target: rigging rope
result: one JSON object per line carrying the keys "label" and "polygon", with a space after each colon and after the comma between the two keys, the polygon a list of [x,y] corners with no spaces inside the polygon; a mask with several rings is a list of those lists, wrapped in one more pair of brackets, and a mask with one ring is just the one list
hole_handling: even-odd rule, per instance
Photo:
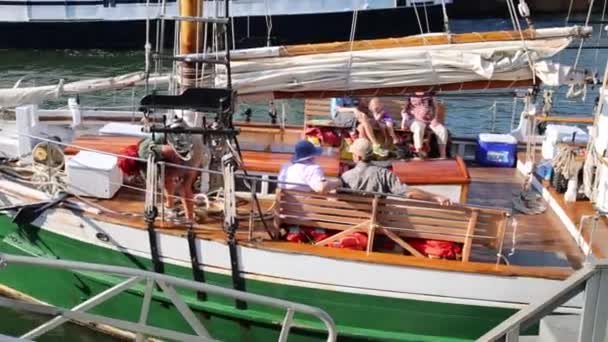
{"label": "rigging rope", "polygon": [[565,26],[568,26],[570,19],[571,14],[572,12],[574,0],[570,0],[569,8],[568,9],[567,16],[565,22]]}
{"label": "rigging rope", "polygon": [[267,29],[267,44],[268,48],[271,44],[270,45],[271,34],[273,26],[272,21],[272,16],[271,18],[268,2],[268,0],[264,0],[266,11],[265,18]]}
{"label": "rigging rope", "polygon": [[444,22],[444,29],[448,36],[451,34],[449,22],[449,17],[448,17],[446,5],[445,0],[442,0],[442,10]]}
{"label": "rigging rope", "polygon": [[144,209],[145,213],[151,213],[155,209],[156,203],[156,199],[157,171],[157,167],[155,161],[155,154],[150,152],[147,160],[146,181],[146,188]]}
{"label": "rigging rope", "polygon": [[[594,61],[594,65],[597,65],[599,53],[599,50],[603,32],[603,30],[602,26],[605,20],[606,11],[608,3],[608,0],[604,0],[604,1],[601,20],[599,26],[599,35],[597,40],[597,44],[595,54]],[[595,72],[598,72],[597,68]]]}
{"label": "rigging rope", "polygon": [[515,9],[515,4],[514,6],[513,0],[509,0],[506,2],[510,3],[511,8],[512,8],[515,21],[522,43],[523,48],[528,60],[529,66],[533,76],[532,80],[534,85],[536,85],[536,71],[534,67],[534,62],[527,46],[525,38],[519,22],[519,18],[517,17],[517,13]]}
{"label": "rigging rope", "polygon": [[517,23],[516,25],[517,17],[515,11],[514,7],[513,9],[513,4],[511,1],[507,1],[507,4],[514,32],[515,31],[517,31]]}
{"label": "rigging rope", "polygon": [[512,237],[512,246],[508,256],[509,257],[514,255],[516,250],[516,245],[517,241],[516,240],[518,224],[517,220],[514,216],[512,219],[512,226],[513,230]]}
{"label": "rigging rope", "polygon": [[151,44],[150,41],[149,37],[150,33],[149,32],[150,28],[149,7],[150,0],[146,0],[146,14],[147,12],[146,21],[146,31],[145,54],[145,89],[146,93],[148,92],[150,67]]}
{"label": "rigging rope", "polygon": [[[579,62],[585,39],[581,39],[573,67],[574,71],[577,67]],[[588,26],[590,21],[595,0],[590,0],[590,2],[585,22],[585,26]]]}
{"label": "rigging rope", "polygon": [[426,2],[423,2],[423,7],[425,15],[425,19],[426,23],[427,33],[430,33],[430,30],[429,17],[427,9]]}
{"label": "rigging rope", "polygon": [[350,45],[350,52],[348,61],[347,66],[347,77],[346,81],[347,89],[351,88],[350,87],[351,81],[351,74],[353,58],[353,52],[357,26],[358,20],[358,9],[353,10],[353,15],[351,25],[351,30],[349,39]]}
{"label": "rigging rope", "polygon": [[[423,27],[418,10],[418,6],[417,3],[414,3],[414,9],[418,24],[421,35],[425,35],[423,34],[425,33]],[[426,38],[423,38],[423,40],[426,46]]]}
{"label": "rigging rope", "polygon": [[577,177],[583,165],[583,160],[577,160],[577,153],[578,147],[566,145],[561,145],[557,156],[553,159],[553,163],[552,163],[555,174],[560,174],[567,179],[571,179]]}

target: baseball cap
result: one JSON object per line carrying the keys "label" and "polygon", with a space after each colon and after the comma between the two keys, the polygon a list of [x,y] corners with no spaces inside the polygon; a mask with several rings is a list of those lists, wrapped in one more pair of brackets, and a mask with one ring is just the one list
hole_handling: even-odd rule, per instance
{"label": "baseball cap", "polygon": [[349,148],[349,152],[364,157],[371,155],[372,151],[372,145],[370,141],[366,139],[362,138],[357,138]]}

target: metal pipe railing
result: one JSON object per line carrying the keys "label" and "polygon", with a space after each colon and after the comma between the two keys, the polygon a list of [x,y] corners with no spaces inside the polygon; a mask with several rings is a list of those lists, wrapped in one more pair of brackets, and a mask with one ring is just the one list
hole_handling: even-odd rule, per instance
{"label": "metal pipe railing", "polygon": [[[337,340],[337,330],[334,322],[330,315],[320,308],[265,296],[225,288],[208,284],[138,269],[116,266],[96,264],[73,261],[22,256],[0,253],[0,266],[15,264],[41,266],[57,269],[63,269],[97,272],[128,277],[127,281],[119,284],[120,290],[113,291],[109,290],[104,291],[105,295],[100,296],[105,300],[141,282],[151,280],[159,284],[176,307],[188,322],[200,331],[205,331],[199,326],[200,322],[193,322],[194,317],[173,289],[173,287],[178,287],[226,297],[280,309],[284,309],[287,313],[283,324],[293,325],[293,315],[288,314],[292,312],[313,316],[322,322],[328,333],[327,341],[332,342]],[[77,311],[71,311],[59,310],[61,315],[65,315],[67,311],[69,316],[78,317]],[[133,324],[132,328],[137,328],[138,325],[131,322],[115,320],[119,323],[129,323]],[[86,320],[95,319],[94,315],[82,315]],[[87,308],[93,307],[96,303],[88,303]]]}
{"label": "metal pipe railing", "polygon": [[[581,320],[581,329],[578,341],[582,342],[591,341],[592,339],[587,338],[590,328],[596,338],[592,341],[603,341],[606,336],[606,322],[608,318],[608,312],[596,309],[608,305],[608,297],[605,293],[608,289],[608,259],[593,264],[588,264],[565,280],[558,289],[549,293],[538,301],[519,311],[497,326],[479,338],[478,341],[491,342],[505,340],[511,342],[519,341],[520,332],[532,326],[583,291],[585,292],[585,300],[583,308],[583,316]],[[600,324],[599,329],[594,329],[595,324]]]}

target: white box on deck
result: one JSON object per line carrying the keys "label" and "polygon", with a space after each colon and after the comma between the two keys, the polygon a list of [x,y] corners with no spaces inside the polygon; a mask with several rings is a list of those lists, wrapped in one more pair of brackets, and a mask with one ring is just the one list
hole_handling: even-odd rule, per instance
{"label": "white box on deck", "polygon": [[108,199],[113,197],[122,185],[123,179],[122,173],[117,165],[117,158],[109,155],[86,151],[81,151],[68,161],[66,165],[69,192],[77,195]]}
{"label": "white box on deck", "polygon": [[557,125],[550,125],[552,124],[546,126],[545,137],[542,144],[542,155],[543,159],[552,159],[558,154],[557,143],[566,142],[571,142],[573,134],[576,133],[574,142],[583,144],[587,143],[589,138],[588,134],[580,128],[575,126]]}

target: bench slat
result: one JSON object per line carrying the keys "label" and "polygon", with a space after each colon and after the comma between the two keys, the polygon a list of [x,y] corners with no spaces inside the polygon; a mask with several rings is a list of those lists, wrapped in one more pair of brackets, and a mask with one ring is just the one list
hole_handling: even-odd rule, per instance
{"label": "bench slat", "polygon": [[349,218],[354,218],[352,217],[369,219],[371,213],[367,212],[361,211],[327,207],[305,205],[297,203],[296,204],[290,203],[285,203],[281,205],[283,215],[284,214],[296,214],[313,212],[317,213],[333,215],[338,216],[343,216]]}
{"label": "bench slat", "polygon": [[324,222],[304,220],[292,217],[283,217],[279,219],[282,224],[291,225],[295,225],[305,227],[317,228],[339,230],[345,230],[351,228],[353,225],[349,223],[344,223],[344,224]]}
{"label": "bench slat", "polygon": [[[319,206],[337,208],[351,209],[354,210],[365,211],[371,214],[371,207],[363,203],[355,203],[343,201],[322,199],[310,198],[306,198],[300,197],[296,199],[299,203]],[[294,201],[294,198],[284,197],[281,203],[289,203],[290,199]]]}
{"label": "bench slat", "polygon": [[434,202],[426,202],[414,200],[393,199],[389,198],[381,199],[381,204],[387,206],[398,208],[409,209],[417,209],[419,208],[429,210],[434,212],[438,212],[449,213],[458,215],[465,215],[469,216],[473,209],[463,206],[441,206]]}
{"label": "bench slat", "polygon": [[363,220],[356,218],[338,217],[330,215],[326,215],[307,212],[296,212],[298,213],[289,212],[285,213],[282,211],[280,211],[281,216],[291,217],[298,218],[304,221],[320,221],[332,223],[343,223],[358,224]]}
{"label": "bench slat", "polygon": [[462,243],[463,240],[461,236],[455,236],[443,234],[431,233],[423,232],[414,230],[405,232],[406,231],[400,231],[397,229],[398,227],[384,225],[381,227],[391,230],[399,236],[409,238],[413,238],[434,240],[447,241],[459,243]]}
{"label": "bench slat", "polygon": [[[398,211],[401,215],[413,215],[423,217],[427,217],[439,219],[455,221],[460,222],[465,226],[468,221],[468,215],[461,213],[453,213],[444,211],[440,211],[436,210],[405,207],[401,207]],[[389,207],[384,206],[379,208],[379,212],[382,213],[391,214],[397,211]]]}
{"label": "bench slat", "polygon": [[347,194],[324,194],[310,193],[293,190],[282,190],[284,196],[283,199],[293,198],[298,200],[302,199],[306,200],[311,199],[318,199],[334,203],[333,201],[339,202],[352,203],[361,203],[366,204],[371,213],[371,209],[372,197],[366,196],[359,196]]}
{"label": "bench slat", "polygon": [[456,221],[439,219],[427,217],[423,217],[411,214],[399,213],[394,212],[392,213],[383,213],[378,216],[379,222],[390,221],[394,221],[407,223],[412,224],[422,224],[436,226],[439,228],[445,227],[446,228],[453,228],[460,229],[464,231],[466,230],[468,221]]}

